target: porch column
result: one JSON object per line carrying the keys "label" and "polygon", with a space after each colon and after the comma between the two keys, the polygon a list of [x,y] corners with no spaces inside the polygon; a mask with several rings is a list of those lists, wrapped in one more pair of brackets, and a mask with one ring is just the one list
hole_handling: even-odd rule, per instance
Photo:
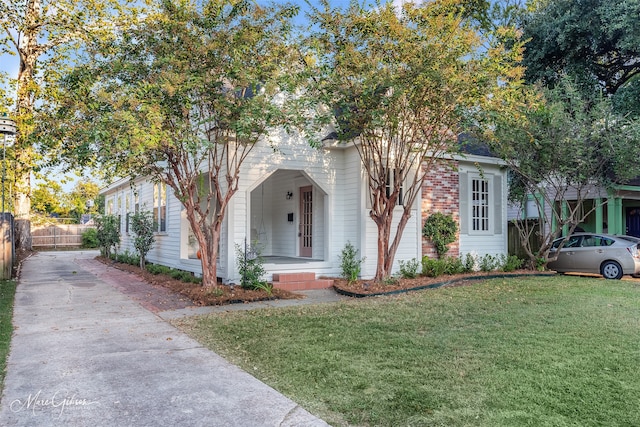
{"label": "porch column", "polygon": [[[565,221],[568,215],[568,204],[565,200],[561,200],[561,218]],[[563,226],[562,231],[562,235],[567,237],[569,229],[569,225],[565,223]]]}
{"label": "porch column", "polygon": [[622,199],[618,197],[610,197],[607,207],[608,217],[608,234],[625,234],[625,224],[623,223],[622,204]]}
{"label": "porch column", "polygon": [[596,220],[595,228],[595,232],[598,233],[603,233],[603,212],[602,199],[597,197],[594,201],[595,204],[596,202],[595,217],[595,222]]}

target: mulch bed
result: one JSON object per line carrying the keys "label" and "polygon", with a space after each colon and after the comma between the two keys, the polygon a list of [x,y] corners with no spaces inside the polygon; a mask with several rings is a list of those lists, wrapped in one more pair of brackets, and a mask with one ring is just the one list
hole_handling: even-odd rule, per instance
{"label": "mulch bed", "polygon": [[302,296],[291,292],[280,289],[273,288],[271,295],[268,295],[265,291],[244,289],[239,286],[232,287],[225,285],[220,285],[213,287],[204,287],[198,284],[184,282],[161,274],[155,275],[136,266],[120,263],[115,263],[111,260],[101,257],[97,257],[96,259],[115,268],[135,274],[150,285],[163,288],[187,298],[196,306],[207,306],[224,305],[238,303],[244,303],[280,299],[295,299],[302,298]]}
{"label": "mulch bed", "polygon": [[334,287],[338,293],[357,298],[371,296],[395,294],[426,289],[432,289],[444,286],[460,286],[469,285],[480,281],[494,278],[515,277],[538,275],[554,275],[554,272],[538,272],[530,270],[519,270],[512,272],[482,272],[453,275],[445,275],[434,278],[430,277],[419,277],[411,279],[400,278],[389,281],[359,280],[350,283],[344,279],[336,279],[334,283]]}

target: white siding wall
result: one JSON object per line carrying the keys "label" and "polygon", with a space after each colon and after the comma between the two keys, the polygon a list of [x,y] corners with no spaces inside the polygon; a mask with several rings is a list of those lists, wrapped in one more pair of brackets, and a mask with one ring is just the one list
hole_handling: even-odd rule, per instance
{"label": "white siding wall", "polygon": [[[264,243],[263,253],[284,256],[297,256],[299,252],[298,234],[299,214],[299,188],[310,184],[314,186],[314,247],[312,258],[321,261],[314,264],[313,270],[319,275],[336,276],[340,273],[339,255],[347,242],[351,242],[366,259],[362,277],[374,276],[377,254],[377,229],[368,214],[360,159],[354,147],[343,148],[317,149],[311,147],[300,137],[290,137],[283,133],[275,133],[270,140],[279,142],[274,146],[264,142],[256,146],[243,165],[238,189],[229,206],[223,228],[218,266],[218,275],[228,280],[237,280],[238,276],[235,260],[235,244],[243,245],[246,237],[249,241],[256,237]],[[199,273],[201,269],[199,261],[187,258],[187,233],[189,228],[181,205],[167,188],[167,232],[157,235],[155,248],[148,255],[149,261]],[[418,257],[420,245],[419,213],[416,209],[405,230],[400,248],[396,256],[396,270],[398,261]],[[138,181],[135,187],[140,196],[140,209],[153,210],[153,183]],[[107,187],[102,193],[116,205],[119,193],[124,206],[124,191],[131,191],[128,180]],[[121,250],[134,251],[129,238],[123,231]],[[261,221],[264,202],[264,218],[270,218],[261,231]],[[294,223],[288,222],[287,213],[294,213]],[[295,195],[289,201],[285,198],[289,190]],[[124,222],[126,212],[122,212]]]}
{"label": "white siding wall", "polygon": [[[506,171],[496,166],[488,165],[483,165],[481,171],[474,165],[460,162],[460,216],[462,221],[469,221],[466,233],[465,227],[461,227],[460,238],[460,255],[463,256],[468,253],[475,253],[481,256],[487,254],[494,255],[507,254],[508,250],[507,231],[508,222],[506,214],[507,204],[507,188]],[[469,176],[484,177],[491,180],[492,184],[490,188],[491,196],[489,215],[492,226],[491,233],[475,233],[471,231],[470,220],[471,214],[469,198],[471,193],[469,186]],[[463,198],[467,199],[466,203]]]}
{"label": "white siding wall", "polygon": [[[406,261],[414,258],[421,259],[418,249],[420,242],[418,235],[416,234],[417,220],[420,216],[416,210],[412,210],[412,215],[408,222],[402,235],[401,242],[396,253],[392,270],[392,274],[399,271],[399,261]],[[375,276],[377,264],[377,256],[378,232],[377,227],[373,220],[368,216],[368,209],[363,214],[365,225],[366,234],[365,239],[365,253],[366,259],[363,264],[362,273],[362,278],[370,278]],[[394,238],[398,223],[402,214],[402,210],[399,206],[394,213],[392,226],[391,239]]]}

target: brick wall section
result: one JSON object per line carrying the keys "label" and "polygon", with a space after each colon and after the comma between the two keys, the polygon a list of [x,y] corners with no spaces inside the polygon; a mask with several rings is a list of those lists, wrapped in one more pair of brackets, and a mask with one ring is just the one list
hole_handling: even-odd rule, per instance
{"label": "brick wall section", "polygon": [[[455,161],[444,162],[446,161],[436,162],[427,175],[422,190],[422,220],[421,224],[424,225],[425,220],[433,213],[438,212],[445,214],[451,214],[458,225],[458,230],[460,229],[459,200],[459,176],[457,170],[458,163]],[[432,258],[437,258],[437,253],[432,243],[426,238],[422,237],[422,255]],[[449,245],[449,250],[446,255],[455,257],[459,256],[459,235],[455,242]]]}

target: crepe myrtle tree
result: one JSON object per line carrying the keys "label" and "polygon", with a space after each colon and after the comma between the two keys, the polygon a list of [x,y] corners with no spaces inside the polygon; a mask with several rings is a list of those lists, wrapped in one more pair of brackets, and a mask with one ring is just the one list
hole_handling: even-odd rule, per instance
{"label": "crepe myrtle tree", "polygon": [[[318,114],[313,118],[318,125],[332,124],[336,131],[332,137],[343,143],[352,142],[359,155],[369,191],[370,218],[376,223],[378,234],[377,265],[375,277],[378,281],[390,276],[395,255],[415,202],[432,167],[443,155],[457,151],[457,138],[465,123],[472,122],[488,100],[497,101],[510,86],[510,81],[519,79],[519,69],[514,65],[520,52],[518,43],[513,43],[510,50],[501,45],[501,38],[484,39],[476,16],[469,17],[467,6],[472,2],[449,0],[437,0],[417,6],[409,2],[399,9],[389,2],[367,10],[354,1],[346,9],[334,8],[326,1],[312,11],[310,33],[302,52],[303,61],[308,70],[308,95],[316,101]],[[491,48],[478,48],[488,42]],[[393,227],[395,215],[400,217]]]}
{"label": "crepe myrtle tree", "polygon": [[[569,234],[599,206],[595,201],[606,198],[608,189],[640,175],[640,167],[637,160],[640,155],[640,122],[615,114],[609,98],[585,95],[579,90],[571,79],[565,78],[560,80],[554,89],[540,89],[529,92],[529,99],[522,103],[520,108],[500,117],[488,139],[494,153],[506,162],[510,171],[509,198],[512,204],[520,209],[522,218],[528,201],[535,202],[540,220],[540,228],[534,228],[529,221],[515,221],[525,251],[532,267],[544,268],[553,258],[548,258],[553,242],[566,228]],[[585,204],[585,200],[594,200],[593,204]],[[539,244],[539,249],[532,243],[536,240]]]}
{"label": "crepe myrtle tree", "polygon": [[290,21],[298,9],[287,5],[264,7],[248,0],[173,1],[163,0],[157,13],[151,14],[136,28],[122,34],[118,41],[105,46],[87,59],[89,65],[76,70],[65,78],[67,101],[58,112],[64,125],[51,132],[57,134],[59,149],[73,154],[78,161],[95,161],[118,176],[145,176],[157,183],[165,183],[183,205],[188,222],[199,247],[204,287],[217,285],[216,262],[222,226],[230,200],[237,191],[242,164],[259,140],[266,139],[271,129],[288,124],[287,100],[279,94],[287,92],[291,69],[288,65],[289,49],[287,42],[291,28]]}

